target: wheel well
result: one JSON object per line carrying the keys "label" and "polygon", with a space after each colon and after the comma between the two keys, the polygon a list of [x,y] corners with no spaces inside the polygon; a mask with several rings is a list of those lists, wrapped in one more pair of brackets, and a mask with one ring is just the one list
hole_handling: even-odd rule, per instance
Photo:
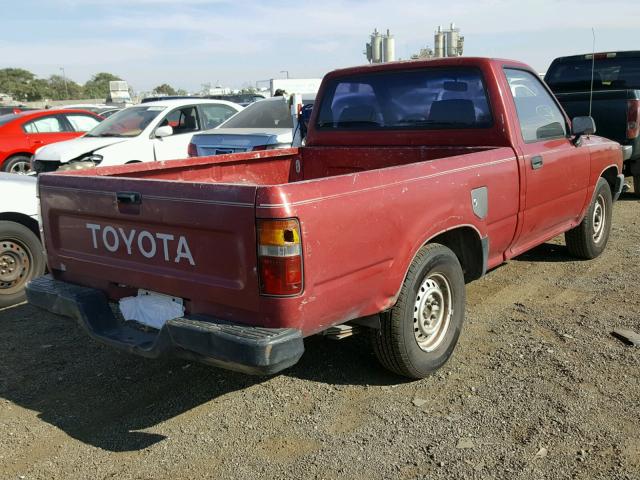
{"label": "wheel well", "polygon": [[438,243],[446,246],[454,252],[458,259],[462,267],[466,283],[479,278],[483,275],[485,269],[482,242],[476,230],[470,227],[460,227],[443,233],[431,239],[428,243]]}
{"label": "wheel well", "polygon": [[605,179],[609,185],[611,190],[612,195],[614,194],[615,190],[618,172],[617,168],[612,166],[606,170],[602,173],[601,177]]}
{"label": "wheel well", "polygon": [[2,212],[0,215],[0,221],[11,221],[22,225],[30,229],[36,236],[36,237],[40,238],[39,226],[37,221],[31,217],[27,215],[22,214],[13,212]]}

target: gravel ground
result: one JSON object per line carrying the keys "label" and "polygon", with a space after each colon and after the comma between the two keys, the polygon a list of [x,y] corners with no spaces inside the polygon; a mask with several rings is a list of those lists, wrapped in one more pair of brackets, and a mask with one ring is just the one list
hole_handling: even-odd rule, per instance
{"label": "gravel ground", "polygon": [[335,341],[317,337],[307,339],[305,355],[299,364],[276,377],[251,377],[177,360],[149,361],[119,353],[90,341],[73,322],[24,305],[0,311],[0,479],[254,479],[258,478],[521,479],[640,479],[640,348],[625,345],[609,333],[617,326],[640,330],[640,202],[627,195],[615,205],[613,233],[605,254],[593,261],[584,262],[571,259],[558,238],[491,272],[487,277],[468,286],[467,320],[455,355],[438,373],[421,381],[408,382],[380,370],[364,336]]}

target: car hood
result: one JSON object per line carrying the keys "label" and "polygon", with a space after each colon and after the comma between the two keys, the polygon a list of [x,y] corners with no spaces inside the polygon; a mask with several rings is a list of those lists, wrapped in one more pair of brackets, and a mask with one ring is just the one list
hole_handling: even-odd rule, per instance
{"label": "car hood", "polygon": [[35,160],[44,161],[52,161],[67,162],[83,155],[91,153],[101,148],[128,140],[128,138],[110,137],[88,137],[84,136],[74,139],[50,144],[38,149],[34,157]]}

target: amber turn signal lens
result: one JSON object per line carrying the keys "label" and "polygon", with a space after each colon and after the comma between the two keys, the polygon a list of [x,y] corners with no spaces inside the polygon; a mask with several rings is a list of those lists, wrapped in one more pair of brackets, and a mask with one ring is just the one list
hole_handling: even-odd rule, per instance
{"label": "amber turn signal lens", "polygon": [[258,220],[258,250],[261,293],[267,295],[286,296],[300,294],[303,288],[302,249],[299,222],[295,219]]}

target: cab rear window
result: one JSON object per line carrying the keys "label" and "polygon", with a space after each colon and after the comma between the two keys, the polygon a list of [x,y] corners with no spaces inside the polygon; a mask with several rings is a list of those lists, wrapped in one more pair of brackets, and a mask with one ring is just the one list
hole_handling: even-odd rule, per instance
{"label": "cab rear window", "polygon": [[319,111],[316,128],[322,130],[440,129],[463,128],[489,128],[493,123],[485,86],[480,70],[472,68],[431,68],[423,70],[369,73],[335,79],[327,86]]}

